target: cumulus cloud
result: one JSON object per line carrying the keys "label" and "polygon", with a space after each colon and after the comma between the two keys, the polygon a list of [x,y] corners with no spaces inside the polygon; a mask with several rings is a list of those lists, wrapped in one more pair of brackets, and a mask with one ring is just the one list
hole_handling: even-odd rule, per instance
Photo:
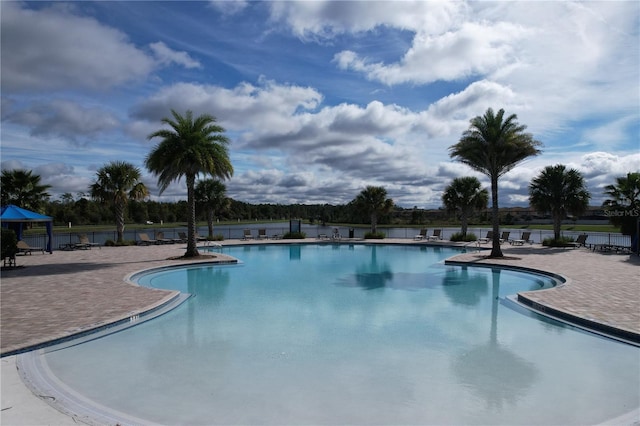
{"label": "cumulus cloud", "polygon": [[160,41],[149,45],[154,55],[150,55],[133,43],[125,33],[101,23],[93,18],[77,15],[73,6],[58,4],[40,9],[27,9],[18,2],[3,2],[0,16],[2,31],[1,43],[2,77],[2,89],[3,93],[20,92],[38,92],[44,90],[79,89],[104,90],[146,78],[160,66],[176,64],[189,68],[197,68],[201,65],[186,53],[173,50]]}
{"label": "cumulus cloud", "polygon": [[393,2],[393,13],[390,13],[389,4],[384,2],[340,2],[326,0],[322,1],[302,2],[277,1],[269,3],[271,10],[271,19],[280,22],[285,22],[291,29],[294,35],[305,40],[327,39],[343,33],[361,32],[370,31],[380,26],[387,26],[416,31],[422,28],[426,28],[435,33],[441,32],[458,22],[467,12],[467,6],[462,2],[439,2],[407,1]]}
{"label": "cumulus cloud", "polygon": [[441,80],[447,81],[466,78],[475,75],[486,75],[512,64],[516,59],[517,41],[526,31],[519,26],[506,23],[491,24],[466,22],[458,28],[436,35],[427,33],[421,30],[414,37],[413,44],[398,63],[388,64],[373,62],[351,51],[343,51],[335,55],[334,60],[340,68],[364,73],[368,79],[378,81],[390,85],[409,82],[423,84]]}
{"label": "cumulus cloud", "polygon": [[27,108],[13,111],[10,115],[4,117],[6,121],[12,122],[29,128],[32,136],[57,137],[65,139],[76,145],[85,143],[100,133],[114,129],[119,125],[119,121],[113,114],[98,107],[89,108],[67,100],[52,100],[34,103]]}
{"label": "cumulus cloud", "polygon": [[153,59],[134,46],[121,31],[108,27],[91,18],[74,15],[69,7],[52,7],[36,10],[22,8],[19,2],[3,2],[1,18],[2,30],[2,92],[47,90],[74,87],[97,89],[104,89],[147,76],[154,67]]}

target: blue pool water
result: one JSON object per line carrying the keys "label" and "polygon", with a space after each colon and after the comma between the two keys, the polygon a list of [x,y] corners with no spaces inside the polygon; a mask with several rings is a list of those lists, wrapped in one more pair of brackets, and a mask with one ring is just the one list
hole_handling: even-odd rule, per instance
{"label": "blue pool water", "polygon": [[79,345],[50,349],[44,356],[52,374],[72,390],[109,408],[157,424],[508,424],[565,425],[597,424],[636,410],[640,400],[640,349],[592,335],[513,307],[505,296],[554,285],[546,276],[490,268],[445,266],[441,261],[459,252],[453,249],[427,247],[318,244],[226,247],[223,252],[239,259],[242,265],[174,268],[137,277],[141,285],[176,290],[195,295],[178,308],[152,321]]}

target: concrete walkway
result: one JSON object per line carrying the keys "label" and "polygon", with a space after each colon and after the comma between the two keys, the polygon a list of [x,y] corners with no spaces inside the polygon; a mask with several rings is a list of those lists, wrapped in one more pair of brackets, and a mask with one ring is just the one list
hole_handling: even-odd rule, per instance
{"label": "concrete walkway", "polygon": [[[0,285],[0,352],[4,355],[108,324],[156,307],[176,296],[175,292],[138,287],[124,279],[136,271],[160,266],[185,264],[184,260],[174,259],[184,254],[185,244],[138,247],[106,247],[66,252],[58,250],[51,255],[34,254],[17,258],[18,269],[2,270]],[[544,248],[539,245],[516,247],[503,245],[505,259],[486,259],[487,252],[471,250],[450,260],[470,264],[496,264],[547,271],[565,277],[566,284],[553,289],[526,293],[526,297],[534,301],[538,307],[547,307],[612,327],[640,335],[640,258],[634,255],[595,252],[585,249],[560,249]],[[2,357],[2,408],[0,424],[64,424],[58,413],[21,386],[15,370],[15,356]],[[223,245],[244,244],[282,244],[295,241],[225,241]],[[205,257],[198,262],[229,261],[229,257],[218,253],[215,258]],[[368,241],[375,243],[426,244],[409,240]],[[312,238],[304,242],[316,242]]]}

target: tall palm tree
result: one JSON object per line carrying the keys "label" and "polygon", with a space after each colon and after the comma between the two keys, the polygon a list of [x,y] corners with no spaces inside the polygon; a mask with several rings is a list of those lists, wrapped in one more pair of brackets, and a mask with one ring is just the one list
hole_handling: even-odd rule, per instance
{"label": "tall palm tree", "polygon": [[3,170],[0,179],[0,196],[2,205],[14,204],[19,207],[42,213],[43,203],[49,199],[50,194],[46,192],[52,186],[48,185],[44,185],[40,183],[41,177],[33,174],[31,170],[15,169],[13,170]]}
{"label": "tall palm tree", "polygon": [[371,232],[375,234],[377,231],[377,221],[379,216],[390,213],[394,206],[393,200],[387,198],[387,190],[383,187],[367,186],[356,198],[354,201],[357,208],[370,216],[371,224]]}
{"label": "tall palm tree", "polygon": [[550,212],[553,220],[554,239],[559,240],[562,220],[569,214],[579,215],[587,209],[590,198],[585,181],[581,173],[575,169],[567,169],[563,164],[552,166],[547,166],[538,176],[534,178],[529,186],[529,202],[534,209],[541,213]]}
{"label": "tall palm tree", "polygon": [[216,179],[206,179],[197,182],[195,189],[195,193],[196,203],[200,205],[206,210],[206,214],[208,227],[208,236],[213,239],[213,223],[214,215],[219,214],[229,208],[230,204],[230,200],[226,196],[226,187],[224,183]]}
{"label": "tall palm tree", "polygon": [[488,191],[482,188],[479,180],[474,177],[461,177],[454,179],[450,185],[446,187],[442,197],[443,204],[448,211],[457,213],[460,216],[462,237],[466,237],[468,225],[468,220],[473,214],[475,210],[487,209],[488,199]]}
{"label": "tall palm tree", "polygon": [[141,173],[140,169],[129,163],[122,161],[113,161],[96,171],[97,179],[89,188],[91,197],[96,200],[112,205],[114,209],[117,235],[117,242],[122,243],[125,225],[125,212],[129,200],[142,200],[149,196],[149,191],[145,185],[141,180]]}
{"label": "tall palm tree", "polygon": [[638,230],[640,218],[640,172],[629,172],[626,176],[616,178],[616,184],[605,186],[605,193],[609,198],[603,204],[609,217],[611,223],[620,228],[622,234],[631,236],[633,250],[638,252]]}
{"label": "tall palm tree", "polygon": [[489,177],[491,182],[493,239],[490,257],[503,257],[500,245],[499,232],[498,179],[528,157],[538,155],[541,151],[537,148],[542,145],[540,141],[535,140],[531,134],[523,132],[527,126],[517,123],[517,115],[513,114],[504,118],[505,111],[501,108],[496,115],[490,107],[483,116],[477,116],[470,121],[469,129],[464,132],[459,142],[449,147],[450,157],[465,164]]}
{"label": "tall palm tree", "polygon": [[233,168],[229,158],[228,149],[229,140],[223,133],[225,129],[216,124],[216,119],[213,115],[204,114],[194,118],[191,110],[183,116],[171,109],[173,119],[165,118],[160,120],[172,129],[161,129],[149,135],[148,139],[159,137],[163,139],[147,156],[145,162],[148,170],[158,176],[158,183],[161,193],[173,182],[185,177],[187,189],[187,201],[189,210],[188,225],[188,239],[185,257],[195,257],[199,255],[196,244],[195,178],[200,174],[213,176],[221,179],[230,178],[233,173]]}

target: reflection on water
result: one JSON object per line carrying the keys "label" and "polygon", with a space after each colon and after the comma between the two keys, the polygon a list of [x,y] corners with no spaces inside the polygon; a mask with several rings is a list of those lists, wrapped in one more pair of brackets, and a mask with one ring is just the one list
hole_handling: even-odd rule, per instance
{"label": "reflection on water", "polygon": [[507,347],[503,347],[498,340],[498,318],[499,292],[501,269],[492,269],[492,283],[490,329],[486,343],[475,345],[459,353],[453,360],[453,371],[459,378],[461,383],[468,385],[472,392],[486,401],[489,408],[502,412],[505,402],[514,407],[523,398],[529,395],[527,391],[533,384],[538,375],[538,371],[534,364],[517,355]]}

